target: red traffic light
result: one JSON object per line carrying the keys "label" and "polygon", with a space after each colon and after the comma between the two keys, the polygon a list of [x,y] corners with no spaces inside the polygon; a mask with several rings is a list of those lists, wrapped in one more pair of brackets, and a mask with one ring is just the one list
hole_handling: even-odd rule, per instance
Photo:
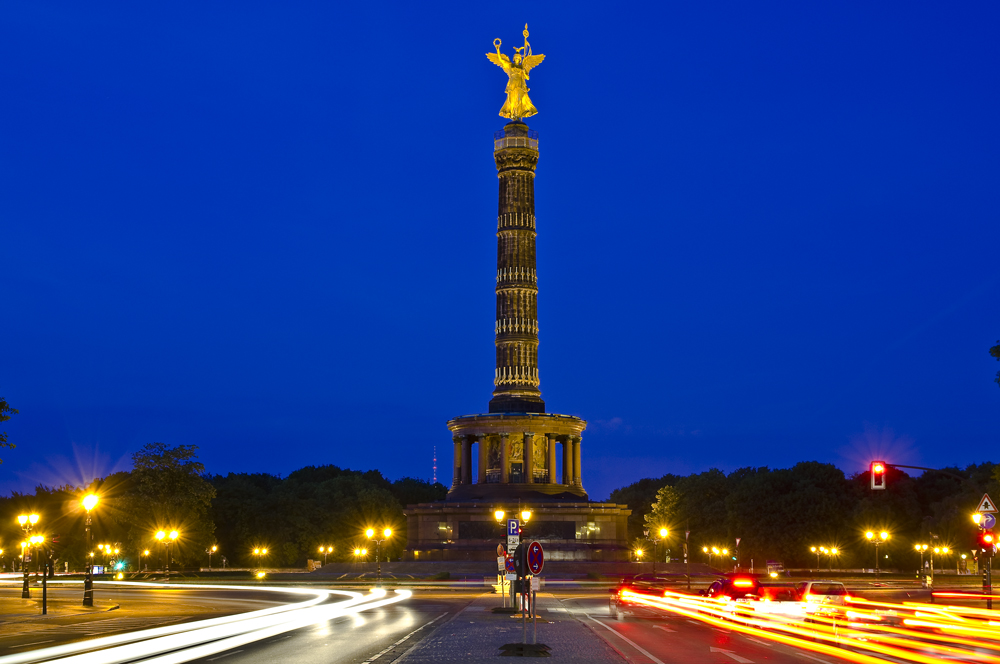
{"label": "red traffic light", "polygon": [[886,476],[887,464],[883,461],[873,461],[870,466],[871,488],[873,490],[882,490],[886,488]]}
{"label": "red traffic light", "polygon": [[979,546],[985,557],[991,557],[994,555],[996,547],[996,537],[992,531],[986,530],[980,533],[979,538]]}

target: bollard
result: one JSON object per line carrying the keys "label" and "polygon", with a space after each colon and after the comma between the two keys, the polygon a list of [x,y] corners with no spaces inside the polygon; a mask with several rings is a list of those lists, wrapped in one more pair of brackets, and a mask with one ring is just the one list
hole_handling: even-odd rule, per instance
{"label": "bollard", "polygon": [[42,578],[42,615],[47,615],[47,589],[48,563],[46,563]]}

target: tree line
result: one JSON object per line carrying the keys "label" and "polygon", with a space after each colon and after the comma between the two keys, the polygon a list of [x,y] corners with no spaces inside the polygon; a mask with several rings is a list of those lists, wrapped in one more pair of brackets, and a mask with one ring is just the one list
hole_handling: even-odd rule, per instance
{"label": "tree line", "polygon": [[[863,534],[868,530],[889,532],[890,540],[879,548],[883,568],[918,569],[920,558],[913,545],[948,546],[953,552],[946,558],[945,567],[954,567],[962,552],[971,556],[976,529],[970,517],[985,492],[1000,496],[1000,464],[989,463],[942,469],[965,479],[929,471],[915,477],[891,466],[887,469],[886,490],[870,490],[870,472],[848,476],[831,464],[805,461],[785,470],[762,467],[744,467],[728,474],[716,469],[686,476],[669,475],[641,480],[612,492],[609,501],[628,504],[632,510],[628,523],[629,536],[635,545],[651,550],[642,533],[648,528],[651,539],[661,526],[670,529],[669,540],[660,546],[660,560],[667,549],[671,558],[680,558],[686,531],[690,531],[689,545],[692,562],[708,562],[702,547],[736,550],[736,538],[741,566],[762,568],[766,560],[780,560],[788,567],[816,567],[817,558],[811,547],[836,547],[840,555],[832,560],[822,555],[819,565],[846,568],[874,567],[874,549]],[[724,565],[713,555],[713,564]]]}
{"label": "tree line", "polygon": [[86,562],[85,512],[80,501],[87,492],[97,493],[101,500],[91,514],[95,563],[106,562],[98,543],[118,548],[129,569],[161,568],[167,549],[154,538],[157,530],[176,530],[181,534],[169,551],[174,567],[199,567],[208,564],[207,550],[216,545],[212,567],[221,567],[224,556],[229,566],[255,566],[254,548],[268,548],[268,554],[261,561],[265,566],[304,566],[307,559],[323,559],[318,547],[333,546],[330,562],[353,560],[355,547],[370,547],[363,534],[366,527],[392,528],[395,534],[383,548],[383,556],[398,557],[406,543],[406,521],[402,511],[406,504],[442,500],[447,492],[445,486],[411,478],[389,481],[377,471],[355,471],[331,465],[304,467],[284,477],[263,473],[208,474],[197,458],[197,446],[150,443],[132,456],[133,470],[114,473],[85,487],[37,487],[33,494],[14,493],[0,499],[0,563],[10,570],[25,535],[15,521],[18,514],[37,513],[40,517],[34,533],[46,535],[57,568],[82,569]]}

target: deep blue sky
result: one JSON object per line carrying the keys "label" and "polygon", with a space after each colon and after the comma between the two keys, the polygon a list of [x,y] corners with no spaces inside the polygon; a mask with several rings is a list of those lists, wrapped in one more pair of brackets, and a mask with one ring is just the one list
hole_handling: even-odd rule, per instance
{"label": "deep blue sky", "polygon": [[527,20],[534,49],[548,56],[530,80],[542,150],[536,181],[542,389],[550,411],[585,417],[583,481],[594,499],[643,476],[819,459],[856,473],[876,453],[902,464],[939,465],[999,460],[1000,397],[988,348],[1000,337],[1000,91],[997,5],[936,3],[563,3],[225,3],[4,3],[0,10],[0,394],[22,412],[4,426],[18,449],[1,453],[0,490],[76,481],[128,466],[128,455],[144,443],[196,444],[209,471],[287,471],[324,463],[429,478],[433,445],[437,445],[440,478],[450,478],[448,418],[485,410],[492,390],[496,196],[491,133],[500,128],[505,76],[483,56],[499,36],[508,50]]}

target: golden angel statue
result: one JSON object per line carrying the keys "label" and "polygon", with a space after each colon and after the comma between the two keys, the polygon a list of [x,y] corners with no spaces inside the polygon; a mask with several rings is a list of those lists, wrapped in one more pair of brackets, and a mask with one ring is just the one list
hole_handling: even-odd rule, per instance
{"label": "golden angel statue", "polygon": [[533,55],[528,40],[527,23],[523,32],[524,40],[524,47],[515,48],[513,63],[505,54],[500,53],[501,39],[494,39],[495,53],[486,53],[489,60],[503,69],[508,76],[508,81],[506,89],[507,99],[500,111],[499,116],[515,120],[536,115],[537,110],[528,96],[529,89],[525,83],[529,78],[529,71],[544,60],[545,54]]}

